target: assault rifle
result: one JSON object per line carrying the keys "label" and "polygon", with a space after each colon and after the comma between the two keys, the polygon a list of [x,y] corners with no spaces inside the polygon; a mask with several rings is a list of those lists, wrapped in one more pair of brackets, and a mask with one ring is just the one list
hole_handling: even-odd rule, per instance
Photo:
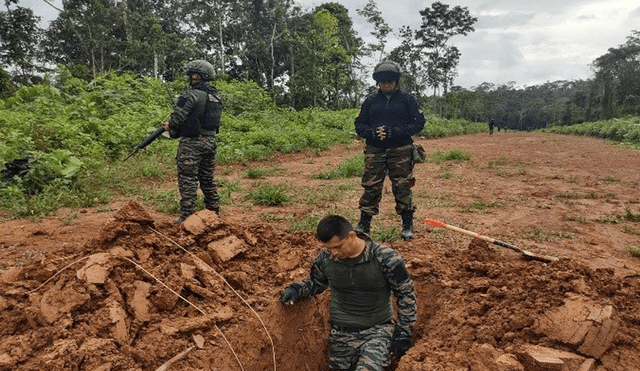
{"label": "assault rifle", "polygon": [[161,126],[158,128],[150,135],[136,146],[134,148],[133,152],[126,157],[123,161],[124,162],[134,155],[139,151],[143,149],[155,140],[164,133],[165,130],[163,126]]}
{"label": "assault rifle", "polygon": [[[161,126],[155,130],[155,131],[136,146],[134,148],[133,152],[126,157],[123,161],[124,162],[134,155],[139,151],[145,148],[163,134],[165,130],[161,123]],[[171,114],[169,114],[164,119],[162,122],[163,123],[170,119]],[[170,133],[170,137],[174,138],[174,132],[173,128]]]}

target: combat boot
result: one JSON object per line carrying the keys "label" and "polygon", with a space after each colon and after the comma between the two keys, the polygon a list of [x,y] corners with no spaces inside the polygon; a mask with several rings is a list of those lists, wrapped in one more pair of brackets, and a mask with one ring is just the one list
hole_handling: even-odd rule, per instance
{"label": "combat boot", "polygon": [[411,211],[406,211],[401,214],[402,220],[402,227],[401,238],[404,240],[409,240],[413,238],[413,212]]}
{"label": "combat boot", "polygon": [[369,234],[370,232],[370,228],[371,224],[372,216],[362,211],[361,212],[360,220],[358,224],[355,228],[355,231],[360,232],[365,234]]}

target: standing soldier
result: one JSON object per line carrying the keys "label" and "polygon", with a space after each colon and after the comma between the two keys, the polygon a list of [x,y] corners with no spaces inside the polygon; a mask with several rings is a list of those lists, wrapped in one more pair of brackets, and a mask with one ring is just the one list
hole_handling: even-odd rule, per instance
{"label": "standing soldier", "polygon": [[494,128],[495,124],[494,120],[492,118],[489,123],[489,131],[491,136],[493,133]]}
{"label": "standing soldier", "polygon": [[375,67],[373,77],[379,87],[378,91],[366,99],[355,122],[355,128],[358,135],[366,140],[365,155],[365,170],[361,183],[365,191],[358,202],[361,214],[356,230],[368,234],[373,216],[379,213],[379,204],[381,200],[384,179],[388,175],[391,182],[396,204],[395,211],[402,217],[402,228],[401,237],[405,240],[413,238],[413,215],[415,211],[411,189],[415,183],[413,172],[412,136],[417,134],[424,128],[425,120],[419,104],[413,95],[402,91],[399,87],[401,72],[400,66],[393,61],[385,60]]}
{"label": "standing soldier", "polygon": [[197,189],[199,183],[204,196],[204,203],[206,208],[219,214],[220,208],[217,187],[214,179],[215,159],[217,148],[217,143],[215,137],[219,129],[220,116],[222,103],[217,94],[216,88],[207,84],[214,77],[214,70],[211,64],[203,60],[195,60],[187,63],[185,71],[191,88],[178,98],[177,102],[168,122],[163,123],[165,130],[170,131],[173,137],[181,137],[176,157],[178,172],[178,184],[181,197],[180,206],[180,216],[175,221],[181,223],[196,210]]}
{"label": "standing soldier", "polygon": [[[331,326],[329,350],[329,369],[334,370],[381,371],[390,365],[391,352],[399,360],[412,345],[412,333],[416,318],[416,297],[413,284],[403,260],[396,251],[372,241],[367,235],[356,232],[345,218],[337,214],[322,218],[317,227],[316,235],[325,248],[316,257],[311,267],[310,275],[306,280],[288,285],[280,294],[280,300],[288,306],[299,300],[307,299],[324,291],[327,287],[331,290],[330,309]],[[394,317],[391,294],[395,297],[398,311],[397,322],[393,321]]]}

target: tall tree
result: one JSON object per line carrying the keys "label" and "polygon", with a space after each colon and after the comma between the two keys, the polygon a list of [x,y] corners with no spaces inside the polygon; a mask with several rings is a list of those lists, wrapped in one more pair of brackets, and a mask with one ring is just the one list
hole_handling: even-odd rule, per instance
{"label": "tall tree", "polygon": [[410,27],[406,25],[397,30],[401,40],[400,45],[393,49],[389,54],[389,58],[400,64],[405,72],[402,78],[404,86],[408,86],[408,90],[419,96],[423,90],[425,90],[420,81],[420,77],[423,75],[422,70],[423,64],[421,60],[420,51],[416,46],[414,42],[415,39],[414,32]]}
{"label": "tall tree", "polygon": [[34,15],[32,10],[24,7],[17,6],[18,0],[5,0],[6,11],[0,11],[0,61],[4,67],[10,67],[14,69],[16,78],[22,83],[28,83],[33,77],[36,70],[35,64],[40,40],[41,40],[42,31],[38,25],[41,18]]}
{"label": "tall tree", "polygon": [[640,114],[640,31],[633,31],[631,36],[627,37],[626,43],[616,48],[610,48],[608,52],[594,61],[593,65],[595,72],[595,84],[600,92],[599,97],[602,118],[609,118],[623,114]]}
{"label": "tall tree", "polygon": [[[162,73],[179,68],[176,64],[193,56],[188,47],[190,43],[175,33],[153,13],[154,7],[150,0],[131,0],[117,3],[110,0],[65,0],[64,9],[50,25],[46,32],[47,42],[43,52],[51,62],[72,65],[78,64],[89,66],[94,73],[110,70],[120,70],[133,71],[145,75],[158,75],[158,68],[163,69]],[[179,55],[179,58],[169,58],[173,55]]]}
{"label": "tall tree", "polygon": [[430,6],[419,12],[422,17],[422,23],[415,36],[420,42],[419,47],[426,59],[427,67],[426,71],[428,85],[433,88],[434,97],[440,87],[447,89],[455,75],[455,70],[459,61],[460,54],[457,48],[447,44],[452,37],[458,35],[466,35],[475,30],[473,24],[477,23],[477,18],[471,16],[468,8],[457,6],[451,8],[446,4],[435,2]]}
{"label": "tall tree", "polygon": [[392,30],[390,26],[383,20],[382,14],[378,9],[374,0],[370,0],[363,8],[355,10],[359,15],[367,19],[367,22],[373,25],[374,30],[369,33],[376,38],[378,44],[369,44],[369,48],[372,53],[379,52],[378,60],[381,61],[384,55],[384,51],[387,41],[387,36]]}

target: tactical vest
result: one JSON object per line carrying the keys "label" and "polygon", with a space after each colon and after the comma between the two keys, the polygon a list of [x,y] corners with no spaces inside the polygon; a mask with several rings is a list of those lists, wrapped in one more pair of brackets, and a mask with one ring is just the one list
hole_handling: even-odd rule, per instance
{"label": "tactical vest", "polygon": [[197,84],[192,88],[197,91],[198,100],[195,107],[186,120],[180,129],[180,137],[187,137],[213,136],[219,132],[222,110],[222,102],[215,89],[203,84]]}
{"label": "tactical vest", "polygon": [[393,312],[390,297],[391,289],[377,260],[373,259],[360,263],[356,263],[350,259],[339,261],[328,259],[324,262],[325,272],[330,283],[331,291],[331,320],[334,325],[364,329],[388,322],[393,318]]}

